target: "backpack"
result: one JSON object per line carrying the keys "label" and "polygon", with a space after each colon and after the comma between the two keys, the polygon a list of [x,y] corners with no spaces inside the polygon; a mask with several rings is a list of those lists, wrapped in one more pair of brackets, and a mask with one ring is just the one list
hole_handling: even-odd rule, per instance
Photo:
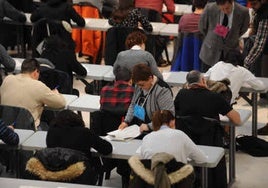
{"label": "backpack", "polygon": [[263,157],[268,156],[268,142],[264,140],[254,136],[249,136],[246,135],[242,136],[238,136],[236,139],[237,144],[238,142],[238,149],[253,156],[258,157]]}

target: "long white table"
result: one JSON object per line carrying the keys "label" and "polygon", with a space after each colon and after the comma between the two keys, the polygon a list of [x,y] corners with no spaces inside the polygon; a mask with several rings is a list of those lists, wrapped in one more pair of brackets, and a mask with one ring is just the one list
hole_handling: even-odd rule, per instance
{"label": "long white table", "polygon": [[96,80],[104,80],[104,75],[110,71],[114,70],[113,69],[113,67],[109,65],[105,65],[89,64],[82,64],[85,68],[87,70],[87,74],[86,78]]}
{"label": "long white table", "polygon": [[[0,180],[0,187],[3,188],[96,188],[100,186],[86,185],[79,184],[67,183],[54,182],[48,181],[30,180],[24,179],[6,178],[5,178],[1,177]],[[108,188],[109,187],[105,187],[101,186],[104,188]]]}
{"label": "long white table", "polygon": [[[122,159],[128,159],[132,156],[135,155],[139,155],[139,147],[141,146],[142,140],[138,140],[134,139],[135,140],[130,140],[126,142],[124,142],[110,141],[113,146],[113,150],[112,154],[104,156],[103,157]],[[198,163],[191,162],[194,166],[198,166],[203,168],[202,173],[203,187],[207,187],[207,168],[212,168],[216,166],[223,156],[224,154],[224,149],[219,147],[205,146],[198,146],[207,156],[208,158],[207,163],[198,164]],[[21,149],[24,150],[32,150],[30,151],[38,150],[46,148],[46,138],[47,132],[45,131],[38,131],[34,134],[23,143]]]}

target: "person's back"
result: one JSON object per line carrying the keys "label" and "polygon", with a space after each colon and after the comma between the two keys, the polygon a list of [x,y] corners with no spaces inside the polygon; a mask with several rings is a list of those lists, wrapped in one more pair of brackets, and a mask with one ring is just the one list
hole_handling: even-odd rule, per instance
{"label": "person's back", "polygon": [[35,22],[43,18],[46,18],[52,20],[63,20],[68,22],[70,24],[72,19],[78,26],[83,27],[85,24],[85,20],[74,10],[70,4],[66,3],[66,0],[49,0],[42,6],[41,6],[32,13],[31,18],[30,18],[32,22]]}
{"label": "person's back", "polygon": [[234,50],[236,51],[230,51],[226,54],[225,61],[221,61],[217,63],[206,72],[206,76],[211,80],[219,81],[224,79],[227,78],[230,80],[230,88],[232,92],[232,96],[231,103],[234,103],[236,99],[239,95],[239,91],[242,86],[249,86],[257,90],[261,90],[266,88],[263,82],[255,77],[250,71],[243,67],[239,65],[239,64],[243,62],[241,54],[238,50]]}
{"label": "person's back", "polygon": [[[22,73],[17,75],[10,75],[5,78],[2,85],[0,90],[1,98],[1,104],[6,105],[22,107],[28,109],[34,117],[36,129],[40,122],[40,117],[43,111],[44,105],[54,108],[63,108],[66,103],[64,97],[56,91],[50,90],[46,85],[41,82],[37,80],[39,76],[39,68],[37,61],[33,59],[26,59],[22,64]],[[34,66],[36,69],[32,70]]]}
{"label": "person's back", "polygon": [[26,21],[26,17],[24,13],[22,13],[16,9],[9,3],[5,0],[0,0],[0,17],[1,19],[5,17],[11,18],[11,19],[15,21],[24,22]]}

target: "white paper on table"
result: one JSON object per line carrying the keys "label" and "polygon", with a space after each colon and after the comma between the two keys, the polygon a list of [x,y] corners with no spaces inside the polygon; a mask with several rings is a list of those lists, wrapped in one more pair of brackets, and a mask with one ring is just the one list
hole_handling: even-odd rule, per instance
{"label": "white paper on table", "polygon": [[111,140],[117,140],[122,141],[135,138],[136,137],[140,135],[141,133],[140,134],[140,129],[138,125],[134,124],[134,125],[129,126],[121,130],[117,130],[113,131],[107,133]]}

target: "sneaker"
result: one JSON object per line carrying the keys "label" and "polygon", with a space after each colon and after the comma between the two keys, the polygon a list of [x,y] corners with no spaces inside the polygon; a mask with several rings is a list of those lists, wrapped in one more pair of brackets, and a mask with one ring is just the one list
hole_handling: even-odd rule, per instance
{"label": "sneaker", "polygon": [[268,135],[268,122],[265,126],[257,130],[258,135]]}

